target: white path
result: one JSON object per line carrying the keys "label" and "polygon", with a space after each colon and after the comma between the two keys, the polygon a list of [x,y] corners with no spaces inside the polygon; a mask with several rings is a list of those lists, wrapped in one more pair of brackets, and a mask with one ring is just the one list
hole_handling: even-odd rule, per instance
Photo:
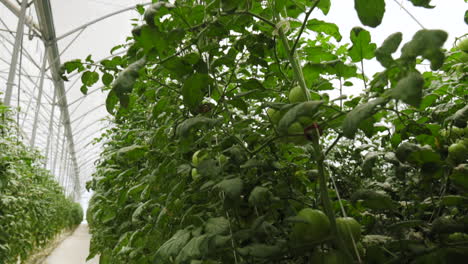
{"label": "white path", "polygon": [[86,261],[89,251],[89,246],[91,237],[88,231],[88,224],[81,224],[74,232],[74,233],[63,241],[42,264],[98,264],[99,260],[95,258],[87,262]]}

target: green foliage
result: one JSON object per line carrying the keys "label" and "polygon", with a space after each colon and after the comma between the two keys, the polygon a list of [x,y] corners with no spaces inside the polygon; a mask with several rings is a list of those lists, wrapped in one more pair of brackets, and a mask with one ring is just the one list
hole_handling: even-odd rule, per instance
{"label": "green foliage", "polygon": [[375,27],[381,24],[385,11],[385,0],[355,0],[355,8],[360,19],[363,24],[368,26]]}
{"label": "green foliage", "polygon": [[398,48],[402,40],[402,33],[398,32],[393,34],[386,38],[382,45],[375,51],[376,58],[382,65],[383,66],[387,68],[391,66],[394,61],[391,55],[392,54],[397,51]]}
{"label": "green foliage", "polygon": [[343,123],[343,133],[346,137],[350,138],[354,138],[358,128],[364,121],[372,116],[376,111],[376,107],[384,104],[388,101],[384,98],[378,98],[373,100],[359,106],[355,108],[349,113],[347,115]]}
{"label": "green foliage", "polygon": [[431,64],[431,69],[435,70],[439,69],[442,65],[444,61],[445,56],[441,48],[444,43],[447,39],[449,35],[445,32],[440,30],[425,30],[425,29],[417,32],[414,36],[411,41],[404,45],[402,49],[402,53],[401,57],[402,59],[411,61],[416,59],[416,57],[421,56],[425,59],[430,60]]}
{"label": "green foliage", "polygon": [[351,30],[351,40],[353,44],[349,51],[349,55],[353,62],[357,62],[361,61],[365,59],[372,59],[375,55],[374,53],[376,49],[376,44],[371,42],[371,36],[368,31],[360,27],[356,27]]}
{"label": "green foliage", "polygon": [[40,162],[41,157],[36,151],[32,151],[20,142],[14,135],[13,121],[7,118],[7,109],[0,103],[0,128],[1,132],[0,145],[0,263],[9,264],[16,264],[19,257],[24,262],[33,253],[43,247],[64,229],[71,229],[80,224],[83,218],[83,212],[81,206],[64,197],[63,190],[55,180],[49,171],[45,170]]}
{"label": "green foliage", "polygon": [[[312,18],[315,11],[329,12],[331,1],[247,1],[177,1],[169,8],[164,7],[145,17],[143,25],[135,27],[125,46],[128,54],[93,67],[115,78],[106,103],[114,119],[114,127],[105,132],[101,138],[106,144],[93,179],[86,185],[95,192],[87,214],[93,236],[90,257],[100,254],[102,263],[308,263],[313,259],[351,263],[413,263],[436,255],[440,263],[457,263],[452,260],[466,255],[466,244],[445,243],[451,232],[463,232],[464,217],[468,212],[464,203],[467,193],[466,162],[450,153],[449,146],[464,141],[465,134],[457,130],[466,127],[465,113],[467,82],[461,51],[446,52],[442,49],[448,34],[439,30],[421,30],[401,48],[401,56],[396,58],[403,36],[399,33],[391,34],[380,47],[371,42],[371,33],[362,28],[351,30],[351,43],[337,45],[330,39],[341,40],[341,34],[337,25]],[[358,14],[364,24],[378,26],[384,14],[384,1],[355,1]],[[364,73],[366,60],[375,58],[386,68],[371,78]],[[360,81],[364,89],[361,95],[348,98],[343,94],[344,87],[357,86]],[[299,212],[305,208],[322,212],[319,220],[304,219]],[[340,217],[352,217],[354,229],[350,235]],[[437,72],[422,72],[421,60],[426,58]],[[434,227],[434,220],[441,217],[449,228]],[[302,25],[297,19],[309,11],[312,17]],[[415,5],[429,7],[429,1],[412,1]],[[154,8],[140,9],[138,14],[150,14]],[[147,58],[137,69],[130,71],[141,58]],[[323,234],[310,233],[311,226]],[[304,234],[311,239],[301,240],[299,234]]]}
{"label": "green foliage", "polygon": [[430,5],[431,0],[408,0],[411,1],[414,6],[424,7],[427,8],[433,8],[435,7]]}
{"label": "green foliage", "polygon": [[415,107],[419,107],[422,99],[422,91],[424,84],[424,79],[420,73],[416,72],[411,72],[405,77],[399,80],[395,87],[393,88],[392,93],[392,97],[399,99],[406,103]]}

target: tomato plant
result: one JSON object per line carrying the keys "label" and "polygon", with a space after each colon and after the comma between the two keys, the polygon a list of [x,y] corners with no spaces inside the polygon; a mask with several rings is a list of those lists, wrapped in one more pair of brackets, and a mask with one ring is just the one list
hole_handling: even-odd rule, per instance
{"label": "tomato plant", "polygon": [[[311,1],[301,0],[240,1],[216,0],[212,1],[176,1],[171,5],[158,2],[146,10],[142,7],[137,8],[145,22],[135,27],[127,43],[116,48],[127,48],[127,54],[100,62],[76,60],[63,65],[64,75],[75,70],[110,75],[113,82],[103,81],[108,92],[106,107],[113,116],[114,127],[106,131],[99,140],[107,141],[94,176],[86,186],[94,191],[87,214],[93,236],[90,257],[100,254],[102,263],[307,263],[317,258],[333,263],[451,263],[466,259],[467,241],[453,242],[447,238],[453,233],[467,233],[466,202],[468,187],[466,180],[466,160],[449,158],[449,146],[457,141],[451,136],[441,136],[441,130],[451,135],[454,127],[465,128],[467,120],[467,74],[457,69],[466,65],[459,60],[463,51],[442,49],[448,34],[442,30],[424,29],[416,32],[411,40],[402,45],[402,33],[391,34],[380,46],[372,42],[370,32],[359,26],[350,31],[351,43],[340,45],[342,34],[335,24],[309,17],[316,12],[329,13],[330,0]],[[355,7],[361,21],[365,26],[378,27],[385,12],[385,0],[355,0]],[[375,59],[385,68],[371,77],[365,73],[365,60]],[[293,233],[307,232],[308,228],[325,232],[329,223],[329,231],[309,239],[295,239]],[[305,220],[300,214],[306,210],[322,211],[325,216]],[[352,86],[364,88],[359,96],[346,97],[344,91]],[[432,8],[428,1],[410,1],[417,6]],[[420,63],[428,63],[431,71],[423,71]]]}
{"label": "tomato plant", "polygon": [[65,197],[63,189],[54,179],[50,172],[46,170],[40,162],[42,158],[37,151],[32,151],[20,142],[22,141],[16,137],[16,128],[13,120],[9,119],[9,109],[0,103],[0,228],[0,263],[9,264],[19,263],[18,259],[25,263],[29,256],[44,247],[57,235],[65,229],[71,229],[80,224],[83,218],[83,212],[81,206]]}

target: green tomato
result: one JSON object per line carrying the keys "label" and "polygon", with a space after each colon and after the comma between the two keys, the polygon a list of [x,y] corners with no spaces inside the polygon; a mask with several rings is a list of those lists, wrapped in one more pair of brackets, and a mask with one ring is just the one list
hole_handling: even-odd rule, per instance
{"label": "green tomato", "polygon": [[468,53],[468,37],[467,37],[463,39],[458,43],[457,48],[462,51],[466,53]]}
{"label": "green tomato", "polygon": [[468,234],[457,232],[455,233],[453,233],[448,236],[448,240],[453,242],[468,241]]}
{"label": "green tomato", "polygon": [[308,140],[305,138],[304,133],[304,128],[301,123],[297,122],[295,122],[289,126],[287,133],[289,136],[287,137],[287,141],[290,142],[301,145],[308,143]]}
{"label": "green tomato", "polygon": [[464,63],[468,63],[468,53],[464,52],[461,52],[459,59],[460,62]]}
{"label": "green tomato", "polygon": [[303,135],[304,131],[304,129],[301,123],[297,122],[295,122],[291,124],[288,129],[288,135],[299,135],[299,134]]}
{"label": "green tomato", "polygon": [[270,108],[267,110],[267,114],[273,124],[277,124],[281,118],[282,116],[280,112],[272,108]]}
{"label": "green tomato", "polygon": [[454,126],[450,129],[452,130],[447,130],[443,129],[440,133],[441,136],[445,138],[448,138],[454,140],[465,137],[468,133],[468,127],[464,128],[459,128]]}
{"label": "green tomato", "polygon": [[297,223],[293,226],[292,233],[292,238],[297,241],[308,243],[318,242],[325,239],[329,236],[330,232],[330,223],[327,217],[322,211],[314,209],[309,208],[305,208],[300,211],[297,216],[305,221],[307,223]]}
{"label": "green tomato", "polygon": [[288,96],[290,103],[296,103],[303,102],[307,101],[307,97],[306,96],[303,92],[301,87],[297,86],[290,90],[289,97]]}
{"label": "green tomato", "polygon": [[457,164],[460,163],[465,162],[468,158],[468,147],[465,142],[464,140],[460,140],[455,143],[449,146],[448,151],[449,153],[448,158],[453,162]]}
{"label": "green tomato", "polygon": [[196,168],[192,168],[191,173],[192,179],[195,180],[199,178],[200,176],[200,174],[198,172]]}
{"label": "green tomato", "polygon": [[309,117],[305,116],[302,116],[298,118],[298,121],[305,127],[309,126],[314,123],[313,119]]}
{"label": "green tomato", "polygon": [[340,217],[336,219],[336,223],[338,234],[347,244],[352,246],[353,244],[353,239],[356,244],[357,244],[361,237],[361,227],[360,225],[354,218],[350,217]]}

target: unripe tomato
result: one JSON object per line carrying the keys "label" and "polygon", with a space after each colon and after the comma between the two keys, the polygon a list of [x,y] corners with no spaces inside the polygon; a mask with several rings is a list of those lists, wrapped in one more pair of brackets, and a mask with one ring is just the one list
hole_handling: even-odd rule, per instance
{"label": "unripe tomato", "polygon": [[191,173],[192,179],[195,180],[199,178],[200,176],[200,174],[198,172],[196,168],[192,168]]}
{"label": "unripe tomato", "polygon": [[454,126],[450,129],[452,130],[445,130],[445,129],[440,132],[441,136],[452,139],[458,139],[465,136],[465,133],[466,135],[468,131],[468,127],[466,128],[459,128]]}
{"label": "unripe tomato", "polygon": [[270,108],[267,110],[267,114],[273,124],[277,124],[281,118],[282,116],[280,112],[272,108]]}
{"label": "unripe tomato", "polygon": [[305,208],[300,211],[297,216],[306,221],[306,223],[296,223],[293,228],[292,233],[292,237],[294,240],[307,243],[316,242],[326,239],[330,232],[330,223],[327,217],[322,211],[314,209],[309,208]]}
{"label": "unripe tomato", "polygon": [[449,146],[448,150],[449,154],[448,158],[453,162],[457,164],[460,163],[465,162],[468,158],[468,146],[461,140],[460,140],[455,143]]}
{"label": "unripe tomato", "polygon": [[343,239],[348,245],[352,245],[353,241],[357,244],[361,237],[361,227],[360,225],[354,218],[350,217],[341,217],[336,219],[336,223],[337,227],[338,235],[343,238]]}
{"label": "unripe tomato", "polygon": [[459,61],[463,63],[468,63],[468,53],[464,52],[461,52],[460,56],[459,57]]}
{"label": "unripe tomato", "polygon": [[304,129],[300,122],[295,122],[291,124],[288,129],[288,135],[295,135],[302,134],[304,133]]}
{"label": "unripe tomato", "polygon": [[289,136],[287,137],[287,141],[290,142],[297,144],[301,144],[300,145],[308,143],[308,141],[305,136],[304,133],[304,127],[298,122],[294,122],[294,123],[290,125],[287,132]]}
{"label": "unripe tomato", "polygon": [[301,87],[297,86],[290,90],[289,97],[288,96],[290,103],[296,103],[303,102],[307,101],[307,97],[306,96],[303,92]]}
{"label": "unripe tomato", "polygon": [[313,123],[314,123],[313,119],[309,117],[306,116],[302,116],[298,118],[298,121],[305,127],[306,127],[312,124]]}
{"label": "unripe tomato", "polygon": [[468,53],[468,37],[467,37],[463,39],[458,43],[457,48],[462,51],[466,53]]}
{"label": "unripe tomato", "polygon": [[468,234],[457,232],[455,233],[453,233],[448,236],[448,240],[452,242],[468,241]]}

